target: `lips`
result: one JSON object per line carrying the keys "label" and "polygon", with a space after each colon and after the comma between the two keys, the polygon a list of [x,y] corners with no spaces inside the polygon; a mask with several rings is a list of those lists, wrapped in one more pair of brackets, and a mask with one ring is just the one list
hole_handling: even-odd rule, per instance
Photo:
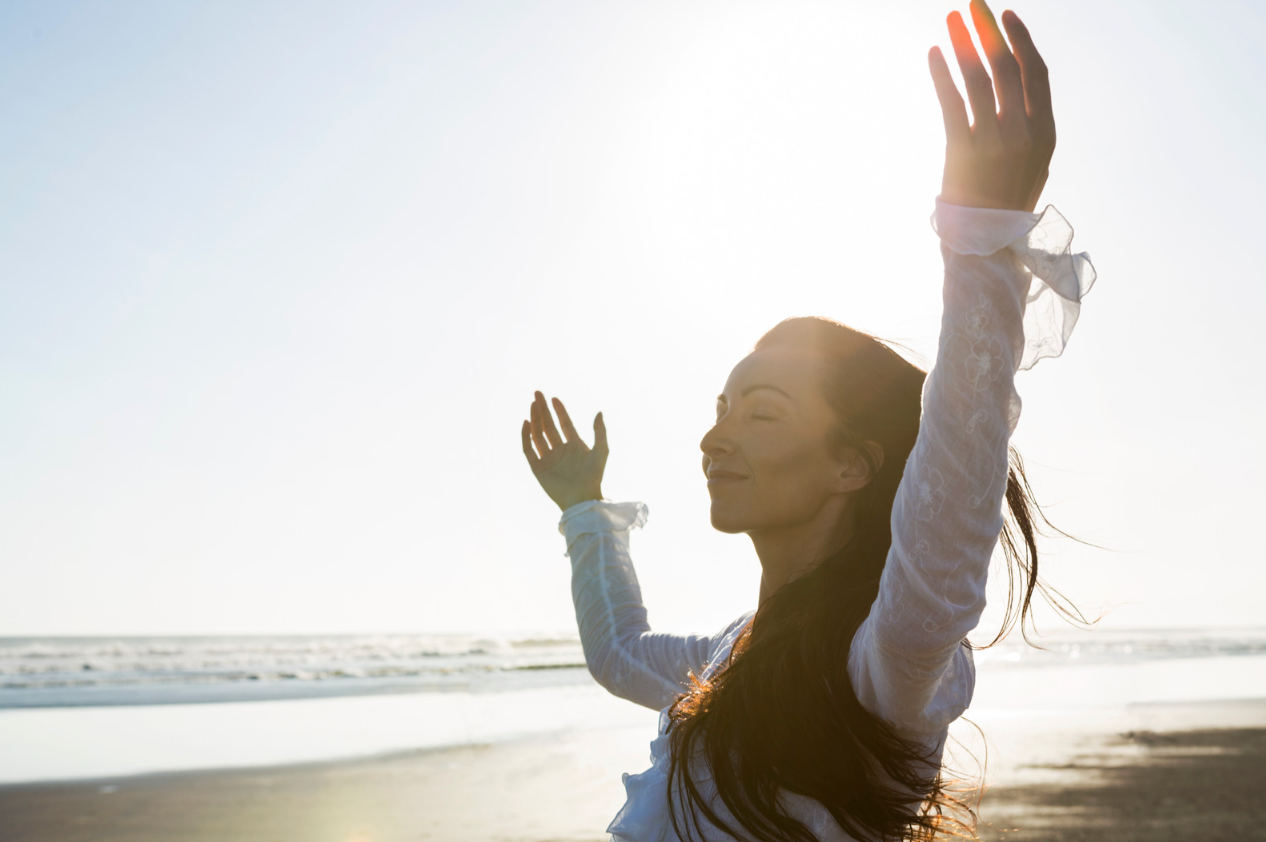
{"label": "lips", "polygon": [[707,472],[707,484],[709,488],[729,484],[747,479],[746,475],[740,474],[735,472],[716,469],[712,469]]}

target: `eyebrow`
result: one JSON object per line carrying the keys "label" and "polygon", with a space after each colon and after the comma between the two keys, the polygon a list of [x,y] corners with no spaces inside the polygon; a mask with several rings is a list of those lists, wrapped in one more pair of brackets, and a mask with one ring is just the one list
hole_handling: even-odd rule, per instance
{"label": "eyebrow", "polygon": [[[789,400],[793,400],[789,394],[779,387],[769,384],[754,384],[743,389],[740,393],[740,397],[746,397],[751,393],[758,390],[771,390],[780,393]],[[717,396],[718,401],[723,401],[727,400],[723,394]]]}

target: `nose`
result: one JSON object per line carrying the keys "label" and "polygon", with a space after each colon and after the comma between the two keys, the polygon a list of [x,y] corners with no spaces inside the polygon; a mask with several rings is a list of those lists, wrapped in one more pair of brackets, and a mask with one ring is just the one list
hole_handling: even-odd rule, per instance
{"label": "nose", "polygon": [[700,442],[700,448],[706,458],[714,458],[730,454],[734,452],[733,442],[722,432],[720,421],[706,432]]}

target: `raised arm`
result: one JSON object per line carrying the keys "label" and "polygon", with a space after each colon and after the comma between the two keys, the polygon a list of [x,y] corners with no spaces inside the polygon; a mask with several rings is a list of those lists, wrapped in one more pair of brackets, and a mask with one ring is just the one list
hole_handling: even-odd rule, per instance
{"label": "raised arm", "polygon": [[904,472],[892,512],[892,544],[875,604],[855,637],[850,655],[850,674],[862,703],[908,731],[936,732],[962,713],[970,701],[973,668],[961,642],[978,622],[985,605],[985,575],[1003,523],[1002,507],[1008,477],[1008,440],[1018,421],[1020,402],[1012,381],[1017,370],[1060,352],[1076,318],[1080,299],[1095,277],[1087,257],[1070,253],[1071,229],[1052,207],[1040,216],[1031,213],[1043,185],[1055,139],[1045,67],[1021,21],[1010,11],[1003,18],[1015,52],[1009,50],[985,4],[972,2],[973,19],[994,74],[992,85],[959,15],[950,15],[950,32],[976,120],[972,126],[939,50],[929,57],[946,124],[947,158],[942,192],[934,218],[944,257],[944,310],[936,364],[925,383],[919,435]]}
{"label": "raised arm", "polygon": [[564,534],[572,567],[572,590],[580,638],[590,672],[601,685],[615,695],[659,711],[689,687],[689,674],[699,675],[713,655],[741,629],[746,616],[712,636],[652,633],[629,552],[629,532],[645,523],[648,511],[642,503],[613,503],[602,500],[601,481],[608,453],[606,431],[601,414],[594,419],[595,443],[590,449],[579,436],[562,402],[555,398],[553,402],[562,431],[560,435],[543,395],[537,392],[522,433],[524,453],[538,481],[563,512],[558,528]]}

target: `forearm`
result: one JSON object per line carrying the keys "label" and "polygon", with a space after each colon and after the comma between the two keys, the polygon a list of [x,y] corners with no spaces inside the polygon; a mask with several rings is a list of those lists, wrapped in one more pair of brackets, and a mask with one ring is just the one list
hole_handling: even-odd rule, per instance
{"label": "forearm", "polygon": [[[945,263],[944,308],[937,361],[926,381],[919,435],[905,469],[892,512],[892,543],[875,604],[854,642],[854,679],[869,690],[874,705],[913,721],[924,714],[964,637],[977,624],[985,605],[985,579],[1002,524],[1008,473],[1008,440],[1019,418],[1020,402],[1014,387],[1015,372],[1042,355],[1060,351],[1093,274],[1085,255],[1072,255],[1067,248],[1072,232],[1056,213],[1044,218],[1016,212],[941,207],[938,211]],[[1052,297],[1070,303],[1069,322],[1034,325],[1025,310]],[[1056,287],[1070,293],[1070,299],[1053,293]],[[1066,229],[1069,236],[1060,243],[1058,233]]]}
{"label": "forearm", "polygon": [[690,671],[699,672],[707,659],[710,641],[707,637],[658,634],[651,632],[637,577],[629,553],[629,529],[640,527],[646,520],[646,507],[639,503],[608,503],[595,501],[572,507],[565,511],[559,528],[567,538],[572,567],[572,590],[578,627],[588,667],[596,680],[612,693],[658,711],[686,688]]}
{"label": "forearm", "polygon": [[975,626],[984,607],[984,588],[989,562],[1003,523],[1001,507],[1007,484],[1009,438],[1019,418],[1020,404],[1013,380],[1023,343],[1022,320],[1026,274],[1018,260],[1007,250],[988,256],[960,255],[945,249],[945,305],[936,363],[925,384],[920,432],[912,452],[892,512],[893,540],[875,617],[876,632],[883,643],[898,642],[905,657],[932,665],[943,663],[966,634]]}

